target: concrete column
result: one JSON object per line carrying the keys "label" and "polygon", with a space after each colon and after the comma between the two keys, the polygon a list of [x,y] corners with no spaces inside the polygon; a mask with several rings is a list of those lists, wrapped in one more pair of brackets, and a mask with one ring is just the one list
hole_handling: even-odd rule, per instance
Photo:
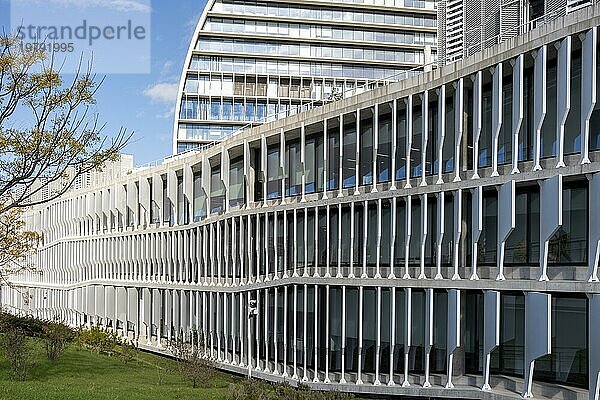
{"label": "concrete column", "polygon": [[319,383],[318,372],[318,337],[319,339],[318,332],[319,334],[318,325],[320,320],[319,316],[318,299],[318,285],[314,284],[314,341],[313,339],[314,346],[314,370],[313,383]]}
{"label": "concrete column", "polygon": [[410,383],[408,378],[409,374],[409,356],[410,348],[412,344],[412,288],[404,288],[405,296],[405,311],[404,332],[404,379],[401,387],[410,387]]}
{"label": "concrete column", "polygon": [[505,244],[508,238],[516,226],[516,207],[515,203],[516,191],[516,185],[514,179],[498,187],[498,231],[497,258],[498,274],[496,280],[505,280],[504,273]]}
{"label": "concrete column", "polygon": [[412,95],[409,95],[405,100],[407,112],[406,129],[406,152],[405,156],[406,164],[405,162],[406,168],[405,189],[408,189],[412,187],[410,181],[411,159],[412,137],[413,133],[412,128],[412,122],[413,102]]}
{"label": "concrete column", "polygon": [[442,191],[437,194],[437,222],[436,220],[437,227],[436,231],[437,235],[436,252],[436,274],[434,279],[443,279],[441,268],[442,260],[442,249],[443,240],[445,232],[445,192]]}
{"label": "concrete column", "polygon": [[585,164],[590,163],[589,156],[590,124],[590,119],[596,103],[597,91],[596,75],[597,71],[597,27],[594,26],[583,35],[585,35],[582,39],[582,50],[581,77],[582,81],[581,86],[581,131],[582,155],[581,164]]}
{"label": "concrete column", "polygon": [[305,283],[303,294],[304,294],[303,303],[304,304],[303,311],[303,373],[302,382],[308,382],[307,367],[307,328],[308,306],[308,288]]}
{"label": "concrete column", "polygon": [[287,267],[288,269],[288,257],[291,257],[288,253],[288,247],[289,233],[286,231],[288,230],[287,225],[287,219],[288,211],[284,209],[283,212],[283,239],[284,243],[283,248],[284,255],[283,260],[284,265],[283,268],[283,278],[287,278],[288,276]]}
{"label": "concrete column", "polygon": [[434,311],[434,294],[433,289],[425,289],[426,294],[425,315],[425,336],[424,340],[425,352],[425,380],[423,384],[423,388],[427,388],[431,387],[430,378],[430,353],[433,346],[433,340],[434,318],[433,319]]}
{"label": "concrete column", "polygon": [[446,134],[445,123],[445,117],[446,99],[445,101],[446,94],[445,85],[441,85],[438,91],[438,133],[437,150],[438,166],[437,179],[436,184],[443,184],[443,148]]}
{"label": "concrete column", "polygon": [[344,119],[344,115],[340,113],[339,119],[340,123],[339,130],[339,180],[338,185],[339,189],[337,198],[343,197],[343,191],[342,193],[343,183],[343,162],[342,164],[343,156],[343,133],[344,125],[343,121]]}
{"label": "concrete column", "polygon": [[454,233],[453,252],[453,264],[454,270],[452,280],[457,280],[461,279],[459,274],[460,262],[460,245],[462,234],[463,225],[462,214],[462,189],[459,189],[454,192],[453,207],[453,213],[454,211],[453,220]]}
{"label": "concrete column", "polygon": [[[429,117],[428,119],[429,111],[429,93],[426,89],[422,95],[422,126],[423,126],[421,159],[422,167],[422,173],[420,186],[422,187],[427,186],[426,179],[427,170],[426,166],[427,164],[427,152],[429,129]],[[431,160],[432,163],[435,160]]]}
{"label": "concrete column", "polygon": [[[455,85],[455,135],[454,139],[455,147],[455,152],[454,156],[455,162],[455,177],[453,182],[457,182],[461,181],[460,175],[461,167],[461,146],[463,131],[463,114],[464,102],[463,97],[464,83],[464,79],[460,78]],[[425,171],[425,163],[423,163],[423,168]],[[426,130],[424,136],[427,137]],[[426,153],[424,149],[423,153]]]}
{"label": "concrete column", "polygon": [[297,327],[298,313],[298,294],[297,285],[293,285],[294,290],[293,301],[294,301],[293,308],[294,312],[293,325],[293,342],[292,346],[293,356],[293,374],[292,379],[298,380],[299,378],[297,372],[297,356],[298,348],[297,350],[298,338],[298,331]]}
{"label": "concrete column", "polygon": [[403,279],[410,279],[411,277],[409,271],[409,258],[410,242],[412,234],[412,198],[409,194],[405,199],[406,213],[406,222],[405,251],[405,257],[404,264],[405,270],[404,274]]}
{"label": "concrete column", "polygon": [[275,259],[273,261],[273,280],[275,280],[281,278],[279,275],[279,254],[277,242],[277,212],[276,210],[273,214],[273,239],[274,255]]}
{"label": "concrete column", "polygon": [[394,353],[395,349],[396,329],[396,288],[392,286],[390,292],[390,301],[391,305],[390,310],[390,343],[389,366],[389,376],[387,386],[395,386],[394,377]]}
{"label": "concrete column", "polygon": [[266,282],[271,280],[270,275],[270,270],[269,266],[273,261],[269,259],[269,226],[268,222],[269,218],[269,213],[265,211],[264,216],[264,247],[261,252],[264,252],[265,276],[264,281]]}
{"label": "concrete column", "polygon": [[478,280],[479,278],[477,273],[478,251],[478,242],[483,229],[483,188],[479,186],[472,190],[472,235],[471,239],[472,253],[472,271],[470,280]]}
{"label": "concrete column", "polygon": [[381,279],[380,267],[381,249],[382,224],[382,199],[378,199],[377,204],[378,217],[377,218],[377,233],[376,256],[376,270],[374,278],[377,279]]}
{"label": "concrete column", "polygon": [[479,153],[479,143],[482,127],[482,71],[478,71],[475,75],[473,83],[473,159],[473,174],[472,179],[478,179],[479,177],[478,171]]}
{"label": "concrete column", "polygon": [[503,64],[499,62],[494,69],[492,80],[492,157],[492,171],[491,176],[494,177],[499,176],[498,171],[498,158],[499,136],[502,126],[503,104],[503,95],[502,91],[503,87]]}
{"label": "concrete column", "polygon": [[360,108],[356,110],[356,145],[355,168],[355,186],[354,195],[360,195],[359,189],[359,185],[363,182],[360,182],[360,159],[361,151],[360,132],[361,110]]}
{"label": "concrete column", "polygon": [[288,359],[287,350],[287,336],[288,338],[287,332],[288,328],[287,324],[288,318],[287,319],[288,309],[288,286],[284,286],[284,314],[283,318],[284,318],[283,324],[284,328],[283,343],[284,352],[283,363],[283,370],[282,377],[288,377],[288,372],[287,363]]}
{"label": "concrete column", "polygon": [[342,350],[341,359],[341,377],[339,383],[344,384],[346,383],[345,376],[345,361],[346,339],[346,286],[342,286],[342,316],[341,320],[342,330],[342,335],[341,342],[342,340],[341,352]]}
{"label": "concrete column", "polygon": [[534,152],[533,169],[534,171],[541,170],[540,160],[541,154],[541,132],[546,112],[546,102],[547,68],[546,64],[547,56],[547,49],[545,44],[536,52],[534,63]]}
{"label": "concrete column", "polygon": [[266,373],[270,373],[269,358],[269,338],[268,334],[269,318],[269,302],[268,289],[264,289],[264,308],[263,306],[264,314],[264,334],[265,352],[264,357],[265,361],[265,365],[263,371]]}
{"label": "concrete column", "polygon": [[[588,274],[587,278],[588,282],[598,282],[598,267],[600,259],[600,224],[594,223],[590,223],[588,227]],[[590,205],[595,203],[600,197],[600,173],[596,173],[589,176],[589,188],[588,201]],[[589,207],[589,221],[600,221],[600,207]]]}
{"label": "concrete column", "polygon": [[[427,224],[428,218],[428,197],[426,193],[420,196],[421,201],[420,210],[421,235],[420,242],[420,253],[421,257],[420,262],[420,273],[418,279],[426,279],[425,268],[425,251],[428,232]],[[409,253],[407,251],[406,256],[407,261],[408,259]]]}
{"label": "concrete column", "polygon": [[376,308],[377,312],[376,319],[376,342],[375,365],[375,376],[374,385],[378,387],[381,383],[379,379],[380,367],[381,338],[381,287],[377,287],[377,299]]}
{"label": "concrete column", "polygon": [[391,181],[390,190],[397,190],[396,183],[396,163],[397,141],[397,99],[392,100],[392,141],[391,164]]}
{"label": "concrete column", "polygon": [[363,286],[359,286],[359,292],[358,315],[358,357],[357,376],[356,385],[363,385],[362,376],[362,364],[363,342],[363,335],[364,303],[364,290]]}
{"label": "concrete column", "polygon": [[523,398],[533,398],[532,388],[535,360],[541,357],[551,353],[551,296],[549,293],[529,292],[525,294],[525,378],[523,394]]}
{"label": "concrete column", "polygon": [[[285,171],[285,164],[286,144],[285,133],[282,127],[280,130],[280,158],[279,156],[280,165],[279,166],[280,170],[278,175],[281,177],[280,189],[281,193],[281,204],[285,204],[286,194],[285,195],[286,179],[286,173],[289,173],[289,171]],[[266,176],[267,160],[265,154],[265,166],[263,170],[265,173],[265,189],[266,187]],[[265,200],[266,198],[266,188],[265,190]],[[266,140],[265,142],[265,149],[266,147]]]}
{"label": "concrete column", "polygon": [[[330,310],[330,286],[326,284],[326,312],[325,337],[329,339],[330,328],[329,330]],[[324,383],[330,383],[329,371],[330,345],[329,340],[325,340],[326,344],[325,352],[326,350],[325,359],[325,374]]]}
{"label": "concrete column", "polygon": [[293,263],[293,277],[297,277],[299,276],[297,271],[298,261],[298,244],[297,246],[298,238],[297,231],[298,223],[297,214],[297,210],[295,207],[293,210],[293,253],[294,251],[293,258],[294,256]]}
{"label": "concrete column", "polygon": [[490,374],[491,352],[499,346],[500,342],[500,292],[487,290],[489,291],[484,291],[484,311],[483,315],[484,319],[484,344],[483,348],[484,358],[484,369],[483,373],[484,377],[484,382],[482,390],[487,391],[491,391],[490,382]]}
{"label": "concrete column", "polygon": [[378,154],[379,142],[379,103],[375,103],[374,107],[373,124],[373,152],[372,175],[373,176],[372,183],[372,188],[371,193],[376,193],[377,191],[378,176],[377,169]]}
{"label": "concrete column", "polygon": [[302,181],[301,179],[302,184],[301,193],[302,193],[301,202],[306,202],[306,137],[305,124],[306,123],[302,122],[301,127],[301,154],[302,176]]}
{"label": "concrete column", "polygon": [[523,102],[524,94],[524,55],[520,54],[511,63],[513,67],[513,79],[512,102],[512,169],[511,174],[516,174],[520,173],[518,168],[519,150],[519,134],[524,116],[524,106]]}
{"label": "concrete column", "polygon": [[324,128],[323,135],[323,150],[324,148],[323,157],[324,155],[323,164],[323,194],[322,199],[325,200],[327,199],[327,191],[329,190],[328,183],[329,172],[328,159],[329,159],[328,154],[328,118],[323,121]]}
{"label": "concrete column", "polygon": [[[368,278],[367,269],[367,250],[368,228],[368,201],[364,201],[363,208],[363,228],[362,226],[363,241],[362,245],[363,247],[363,251],[362,270],[361,279],[365,279]],[[341,240],[341,234],[340,235],[339,235]],[[341,228],[339,232],[341,233]]]}
{"label": "concrete column", "polygon": [[460,347],[461,343],[461,326],[460,322],[461,298],[461,294],[460,290],[454,289],[448,289],[448,312],[447,316],[448,320],[447,325],[447,364],[448,368],[446,388],[453,388],[454,386],[452,382],[454,355],[455,351]]}
{"label": "concrete column", "polygon": [[597,339],[600,337],[600,295],[594,294],[589,296],[589,301],[588,324],[589,329],[588,336],[588,352],[589,362],[588,366],[589,382],[589,400],[600,400],[600,346]]}
{"label": "concrete column", "polygon": [[[303,247],[304,251],[303,264],[303,277],[309,277],[308,269],[309,270],[308,263],[309,265],[308,258],[308,208],[304,208],[303,212],[304,212],[303,235],[303,241],[304,245]],[[315,266],[316,269],[316,263]]]}
{"label": "concrete column", "polygon": [[[262,183],[263,187],[263,207],[267,206],[267,183],[268,179],[267,164],[267,148],[266,139],[264,134],[262,134],[260,142],[261,160],[261,169],[264,178]],[[282,193],[282,201],[284,198],[284,193]],[[280,154],[280,160],[281,158],[281,152]]]}
{"label": "concrete column", "polygon": [[562,225],[562,176],[560,174],[540,182],[540,242],[541,246],[540,251],[540,270],[539,281],[548,281],[547,270],[549,246],[549,241],[555,233]]}
{"label": "concrete column", "polygon": [[274,343],[274,366],[273,375],[279,376],[278,352],[278,342],[277,338],[278,326],[278,288],[276,285],[274,288],[274,316],[273,321]]}
{"label": "concrete column", "polygon": [[561,42],[558,51],[557,74],[557,132],[556,130],[557,138],[557,161],[556,168],[564,167],[564,133],[566,121],[570,110],[571,96],[571,36],[566,36]]}
{"label": "concrete column", "polygon": [[398,198],[394,197],[390,199],[391,203],[391,217],[390,215],[391,220],[389,221],[391,229],[390,254],[390,258],[391,264],[390,272],[388,275],[388,279],[395,279],[395,256],[396,236],[397,204],[397,199]]}
{"label": "concrete column", "polygon": [[319,209],[316,205],[314,208],[314,263],[315,267],[313,277],[317,278],[320,277],[320,269],[318,266],[319,262],[319,257],[318,248],[319,250],[318,241],[319,234],[318,213],[318,209]]}

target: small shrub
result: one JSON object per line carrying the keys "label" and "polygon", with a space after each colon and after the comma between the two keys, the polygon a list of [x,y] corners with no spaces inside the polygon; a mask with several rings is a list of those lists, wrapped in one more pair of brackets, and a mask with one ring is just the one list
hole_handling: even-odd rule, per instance
{"label": "small shrub", "polygon": [[33,365],[32,358],[32,352],[29,346],[29,337],[21,330],[17,328],[14,329],[6,330],[0,338],[0,349],[9,362],[11,370],[12,378],[24,381],[26,380]]}
{"label": "small shrub", "polygon": [[32,316],[23,316],[25,317],[18,316],[5,312],[0,312],[0,332],[11,332],[16,330],[29,337],[38,337],[42,335],[45,322],[41,320],[33,318]]}
{"label": "small shrub", "polygon": [[76,339],[76,343],[80,346],[98,354],[114,355],[118,349],[118,345],[121,344],[117,336],[114,332],[102,330],[100,327],[94,326],[89,329],[81,329],[77,332]]}
{"label": "small shrub", "polygon": [[229,386],[228,400],[275,400],[279,399],[294,400],[339,400],[350,399],[354,397],[353,395],[330,391],[323,392],[311,390],[307,385],[299,385],[297,389],[286,383],[280,384],[271,384],[263,381],[245,380]]}
{"label": "small shrub", "polygon": [[128,343],[121,343],[118,347],[117,353],[120,360],[125,364],[133,360],[137,357],[138,353],[138,349],[135,345]]}
{"label": "small shrub", "polygon": [[75,334],[73,330],[63,323],[57,322],[46,322],[42,327],[43,334],[42,332],[41,338],[45,344],[46,354],[50,361],[56,361],[62,354],[68,345],[70,343],[74,340]]}
{"label": "small shrub", "polygon": [[199,385],[203,387],[208,387],[211,383],[215,374],[215,365],[208,359],[204,358],[205,351],[199,343],[204,343],[200,333],[193,331],[189,342],[180,341],[175,341],[170,344],[171,352],[177,359],[180,372],[184,377],[191,382],[193,389]]}

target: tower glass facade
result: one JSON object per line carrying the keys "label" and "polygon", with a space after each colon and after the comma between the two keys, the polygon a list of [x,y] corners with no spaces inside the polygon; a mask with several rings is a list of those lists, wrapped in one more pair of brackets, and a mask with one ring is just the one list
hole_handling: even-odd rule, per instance
{"label": "tower glass facade", "polygon": [[434,0],[304,1],[300,2],[232,0],[210,0],[207,5],[192,40],[181,78],[174,133],[174,152],[180,153],[231,136],[241,128],[285,117],[339,98],[349,96],[391,80],[398,80],[422,71],[424,65],[436,56],[436,16]]}

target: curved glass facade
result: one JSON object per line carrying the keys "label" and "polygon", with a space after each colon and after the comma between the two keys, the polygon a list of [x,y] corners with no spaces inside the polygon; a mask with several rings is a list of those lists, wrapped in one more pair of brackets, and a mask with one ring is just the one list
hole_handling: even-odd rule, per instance
{"label": "curved glass facade", "polygon": [[305,1],[301,3],[280,1],[262,2],[243,0],[213,0],[208,2],[192,40],[181,80],[174,131],[174,152],[178,153],[228,137],[247,124],[258,124],[294,114],[333,99],[358,93],[366,86],[373,87],[420,72],[423,66],[436,56],[436,13],[433,0],[383,0]]}

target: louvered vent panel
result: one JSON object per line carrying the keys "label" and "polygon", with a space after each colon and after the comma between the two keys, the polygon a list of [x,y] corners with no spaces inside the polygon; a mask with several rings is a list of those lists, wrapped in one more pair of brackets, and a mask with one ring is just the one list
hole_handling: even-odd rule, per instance
{"label": "louvered vent panel", "polygon": [[446,32],[446,0],[439,0],[437,4],[437,13],[438,35],[437,39],[439,44],[437,53],[438,57],[438,63],[441,67],[446,64],[446,51],[447,47]]}
{"label": "louvered vent panel", "polygon": [[480,0],[465,0],[465,9],[464,38],[465,54],[469,56],[481,50],[481,42],[482,4]]}
{"label": "louvered vent panel", "polygon": [[483,6],[483,12],[484,18],[482,26],[483,32],[484,48],[490,47],[497,43],[497,39],[500,33],[500,4],[498,0],[484,0],[482,4]]}
{"label": "louvered vent panel", "polygon": [[521,8],[519,0],[502,0],[501,8],[500,13],[500,23],[501,41],[511,37],[517,36],[519,33],[519,28],[521,19]]}
{"label": "louvered vent panel", "polygon": [[566,15],[566,10],[567,0],[546,0],[545,7],[546,23],[550,20],[556,19],[558,17]]}

